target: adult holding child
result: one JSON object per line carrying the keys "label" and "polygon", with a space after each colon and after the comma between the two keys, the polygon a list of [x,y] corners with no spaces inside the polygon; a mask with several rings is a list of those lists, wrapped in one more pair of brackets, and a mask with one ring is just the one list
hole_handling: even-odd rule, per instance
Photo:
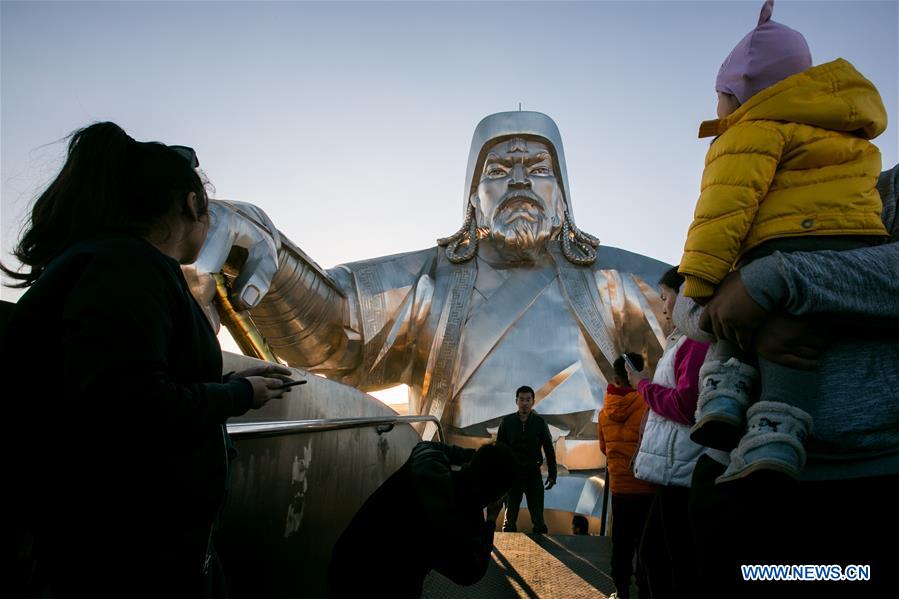
{"label": "adult holding child", "polygon": [[[711,448],[697,463],[692,483],[689,515],[700,557],[700,596],[889,596],[896,589],[895,552],[869,540],[873,533],[892,539],[898,534],[891,494],[899,476],[899,343],[899,300],[895,214],[895,170],[882,174],[880,152],[871,141],[886,128],[887,116],[877,89],[843,58],[813,67],[809,49],[802,34],[772,20],[773,0],[765,2],[758,25],[741,40],[722,64],[716,81],[719,119],[702,124],[699,135],[717,135],[707,157],[702,191],[679,271],[687,275],[687,295],[707,305],[698,322],[719,341],[704,368],[694,439]],[[810,575],[831,580],[752,581],[744,567],[769,564],[829,566]],[[675,310],[676,324],[694,338],[703,338],[683,302]],[[870,581],[852,581],[859,573],[846,567],[870,565]],[[753,390],[756,356],[762,385]]]}
{"label": "adult holding child", "polygon": [[14,255],[28,268],[24,273],[2,267],[4,273],[29,289],[16,305],[2,343],[2,360],[11,386],[13,434],[5,437],[18,455],[13,471],[17,541],[33,556],[20,592],[56,596],[206,596],[220,583],[212,542],[213,527],[225,499],[228,469],[228,441],[224,421],[281,396],[289,370],[275,364],[236,374],[223,383],[221,351],[212,328],[190,293],[180,266],[195,261],[209,229],[208,199],[193,149],[134,140],[114,123],[96,123],[72,134],[62,170],[37,199]]}
{"label": "adult holding child", "polygon": [[[876,187],[881,167],[880,151],[871,141],[886,129],[887,117],[878,89],[843,58],[813,67],[810,49],[801,33],[771,19],[774,1],[764,2],[758,24],[734,48],[721,65],[714,88],[718,94],[717,119],[701,124],[699,137],[716,136],[707,153],[700,194],[678,272],[686,277],[684,295],[704,304],[714,295],[716,287],[733,268],[740,269],[776,251],[840,251],[877,245],[887,237],[881,218],[882,203]],[[718,483],[738,483],[747,477],[758,476],[784,484],[799,478],[806,461],[805,441],[812,430],[816,383],[815,370],[801,370],[757,356],[743,337],[734,342],[726,338],[716,339],[701,373],[702,381],[696,420],[690,438],[703,445],[731,453],[728,468],[720,477]],[[759,393],[752,392],[757,378],[761,384]]]}
{"label": "adult holding child", "polygon": [[[778,488],[761,481],[735,486],[714,484],[727,467],[727,455],[710,450],[696,464],[690,501],[690,518],[700,559],[701,583],[697,597],[741,596],[792,597],[805,593],[816,596],[889,597],[898,585],[892,544],[871,541],[873,533],[887,540],[899,536],[893,496],[899,480],[899,237],[897,214],[898,166],[881,174],[878,186],[884,202],[883,221],[891,236],[887,244],[847,251],[774,253],[726,277],[702,313],[699,324],[734,342],[749,340],[760,355],[793,368],[816,368],[818,373],[811,413],[816,424],[807,441],[808,461],[797,484]],[[792,582],[764,582],[744,579],[741,567],[752,564],[823,564],[839,566],[838,577],[850,565],[870,566],[870,580],[831,580]],[[674,320],[681,321],[686,309],[679,304]]]}

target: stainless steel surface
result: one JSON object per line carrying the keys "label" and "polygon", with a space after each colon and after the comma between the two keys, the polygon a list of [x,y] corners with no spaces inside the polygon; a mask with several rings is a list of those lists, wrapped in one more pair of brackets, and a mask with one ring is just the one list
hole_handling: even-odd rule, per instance
{"label": "stainless steel surface", "polygon": [[226,322],[236,339],[259,332],[276,356],[290,365],[303,366],[329,376],[345,376],[353,370],[360,354],[359,337],[351,330],[346,296],[337,284],[301,250],[281,235],[261,209],[248,204],[237,202],[211,201],[210,205],[211,223],[208,237],[196,265],[198,276],[210,276],[223,271],[227,275],[231,301],[238,310],[253,308],[243,322]]}
{"label": "stainless steel surface", "polygon": [[475,191],[481,176],[481,169],[489,146],[500,140],[515,137],[525,137],[545,140],[548,144],[557,169],[559,182],[563,192],[569,212],[573,214],[570,204],[570,195],[565,158],[561,135],[555,122],[548,116],[542,113],[530,111],[514,111],[491,114],[485,117],[478,123],[472,138],[464,183],[463,206],[466,211],[471,196]]}
{"label": "stainless steel surface", "polygon": [[[577,474],[559,476],[557,483],[551,490],[544,492],[544,509],[575,513],[598,518],[602,516],[602,502],[604,495],[604,481],[599,474],[588,476]],[[526,496],[522,501],[521,507],[527,507]]]}
{"label": "stainless steel surface", "polygon": [[226,324],[234,340],[244,354],[278,364],[278,359],[249,317],[248,313],[237,311],[231,302],[228,285],[224,275],[216,273],[213,277],[215,281],[216,293],[214,303],[219,320]]}
{"label": "stainless steel surface", "polygon": [[234,440],[239,440],[287,435],[291,434],[321,432],[366,427],[375,427],[379,434],[390,432],[395,424],[407,424],[425,422],[434,422],[438,429],[439,441],[446,442],[438,419],[430,416],[384,416],[382,417],[350,418],[316,419],[311,420],[235,423],[228,425],[228,432]]}
{"label": "stainless steel surface", "polygon": [[[574,224],[563,148],[558,128],[551,118],[541,113],[520,111],[499,113],[485,117],[478,125],[473,136],[465,180],[466,190],[463,202],[465,217],[462,228],[451,236],[437,241],[439,246],[445,246],[448,259],[454,263],[466,262],[479,252],[480,238],[492,236],[496,242],[504,237],[495,225],[502,224],[483,206],[489,199],[490,183],[507,184],[509,193],[525,195],[528,190],[535,191],[529,198],[543,204],[544,214],[551,226],[547,239],[559,239],[564,256],[570,263],[587,266],[594,263],[599,239],[579,230]],[[547,153],[546,161],[547,173],[536,172],[523,158],[535,156],[543,151]],[[503,158],[511,159],[507,171],[500,176],[494,176],[484,164],[501,163]],[[532,188],[539,187],[541,183],[552,183],[553,189],[540,191]],[[542,246],[542,238],[535,241]],[[500,159],[491,161],[491,157]]]}
{"label": "stainless steel surface", "polygon": [[[240,202],[219,202],[210,202],[210,226],[203,249],[195,264],[198,273],[219,273],[229,259],[239,259],[241,268],[234,286],[239,292],[231,299],[239,310],[256,306],[269,289],[273,277],[279,266],[277,258],[281,244],[280,235],[272,222],[262,210],[251,204]],[[247,250],[245,254],[236,256],[232,253],[235,248]],[[259,230],[265,230],[267,235],[259,236]]]}
{"label": "stainless steel surface", "polygon": [[[280,400],[272,400],[261,410],[252,411],[228,425],[235,433],[234,441],[239,453],[232,465],[231,489],[216,543],[230,584],[230,594],[234,599],[264,597],[323,597],[332,546],[367,497],[407,460],[419,437],[410,425],[383,404],[353,388],[296,369],[293,378],[307,378],[307,384],[295,387]],[[260,363],[256,359],[224,353],[224,369],[237,371]],[[328,419],[338,419],[340,428],[299,423],[319,423]],[[390,431],[378,433],[377,425],[384,422],[396,423]],[[353,422],[366,424],[360,428],[345,428]],[[395,523],[385,524],[386,535]],[[273,430],[284,424],[282,435]]]}
{"label": "stainless steel surface", "polygon": [[[306,378],[307,384],[295,387],[283,397],[230,422],[228,427],[239,453],[233,467],[230,495],[216,545],[224,563],[232,597],[266,597],[323,596],[331,548],[349,521],[371,493],[405,462],[419,438],[412,425],[432,418],[427,416],[400,417],[374,398],[355,389],[296,368],[291,378]],[[595,477],[561,476],[555,488],[547,493],[547,508],[595,515],[602,488]],[[223,355],[223,371],[237,371],[260,364],[259,359],[227,353]],[[385,523],[385,534],[390,534],[390,527],[403,524]],[[402,556],[397,556],[397,567],[402,567]]]}
{"label": "stainless steel surface", "polygon": [[[519,112],[487,116],[475,132],[464,190],[469,221],[455,242],[456,260],[449,251],[451,243],[423,250],[351,263],[324,271],[277,231],[260,209],[243,204],[213,202],[214,225],[197,265],[200,272],[223,271],[232,278],[232,295],[249,308],[252,321],[279,359],[363,390],[376,390],[400,384],[409,385],[410,413],[437,416],[449,435],[488,438],[486,428],[514,409],[513,390],[524,383],[537,389],[538,410],[553,425],[568,431],[567,440],[595,440],[595,416],[613,372],[612,361],[624,351],[642,352],[650,368],[658,359],[666,332],[655,284],[668,265],[621,249],[594,245],[595,238],[578,231],[572,221],[563,148],[557,128],[550,118],[539,113]],[[502,169],[485,173],[484,158],[493,153]],[[437,429],[427,424],[423,434],[428,439]],[[509,197],[497,195],[508,186]],[[492,200],[495,211],[483,209]]]}

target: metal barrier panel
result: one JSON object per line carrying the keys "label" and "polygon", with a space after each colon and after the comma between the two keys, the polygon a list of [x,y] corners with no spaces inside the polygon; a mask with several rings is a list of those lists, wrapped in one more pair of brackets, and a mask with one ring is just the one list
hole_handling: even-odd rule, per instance
{"label": "metal barrier panel", "polygon": [[[373,491],[405,462],[420,437],[409,424],[397,424],[392,430],[379,434],[376,426],[317,432],[292,432],[272,437],[234,439],[239,455],[232,465],[231,490],[221,527],[216,537],[216,546],[224,566],[231,597],[324,597],[327,569],[333,545],[355,513]],[[295,369],[295,375],[309,379],[307,384],[296,388],[282,400],[273,400],[266,407],[231,422],[269,422],[334,418],[395,416],[394,412],[370,396],[351,388]],[[259,362],[251,358],[225,354],[225,371],[238,370]]]}

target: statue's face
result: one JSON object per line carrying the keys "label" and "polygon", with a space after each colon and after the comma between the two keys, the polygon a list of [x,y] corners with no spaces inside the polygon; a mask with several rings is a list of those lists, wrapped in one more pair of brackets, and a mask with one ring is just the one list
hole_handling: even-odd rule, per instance
{"label": "statue's face", "polygon": [[493,238],[509,246],[525,249],[533,248],[551,236],[560,226],[564,205],[560,186],[556,178],[552,156],[547,145],[540,141],[517,138],[500,142],[490,147],[485,159],[477,194],[472,200],[477,212],[478,226],[489,228]]}

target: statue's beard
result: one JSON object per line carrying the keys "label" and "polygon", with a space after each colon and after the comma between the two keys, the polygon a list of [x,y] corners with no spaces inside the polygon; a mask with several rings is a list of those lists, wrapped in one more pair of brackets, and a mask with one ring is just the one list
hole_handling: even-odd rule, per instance
{"label": "statue's beard", "polygon": [[547,240],[551,238],[554,228],[558,228],[558,224],[553,222],[552,218],[546,214],[542,201],[530,192],[517,192],[519,193],[502,201],[493,218],[490,229],[490,237],[495,242],[496,248],[504,254],[508,260],[532,262]]}

